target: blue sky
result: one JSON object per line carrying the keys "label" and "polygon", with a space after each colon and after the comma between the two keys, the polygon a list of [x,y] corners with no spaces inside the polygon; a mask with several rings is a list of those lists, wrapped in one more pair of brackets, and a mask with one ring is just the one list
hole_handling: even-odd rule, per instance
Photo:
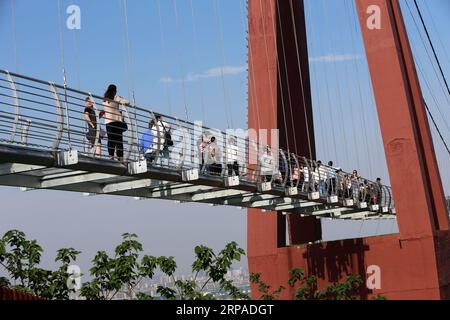
{"label": "blue sky", "polygon": [[[63,46],[69,86],[101,95],[109,83],[117,83],[121,95],[129,97],[131,90],[135,92],[137,104],[184,118],[184,105],[188,107],[190,120],[204,120],[208,126],[227,129],[226,110],[232,115],[228,121],[235,127],[247,127],[246,19],[245,0],[192,0],[192,7],[190,0],[128,0],[127,10],[132,60],[129,64],[124,19],[123,0],[61,0],[61,13],[63,26],[67,17],[64,9],[74,3],[81,8],[81,30],[73,31],[63,28]],[[179,257],[184,265],[188,267],[193,246],[202,242],[218,248],[230,240],[236,240],[245,247],[246,214],[235,209],[190,205],[181,210],[179,205],[157,201],[145,202],[108,198],[84,198],[80,195],[48,192],[33,192],[24,194],[12,189],[1,189],[0,196],[2,203],[8,202],[8,212],[0,227],[0,231],[19,227],[54,248],[70,244],[92,254],[93,250],[112,247],[122,232],[137,232],[149,246]],[[332,159],[346,170],[359,169],[362,174],[373,179],[380,175],[387,182],[388,176],[361,35],[355,25],[354,5],[352,0],[307,0],[306,5],[316,133],[319,157],[325,161]],[[49,81],[61,82],[61,52],[57,0],[43,0],[37,1],[15,0],[15,30],[13,24],[11,0],[0,0],[0,68]],[[404,13],[414,52],[423,69],[423,91],[446,139],[450,142],[450,104],[440,87],[406,6],[403,0]],[[419,1],[442,60],[444,70],[450,78],[450,18],[450,5],[448,0]],[[435,136],[435,144],[445,188],[450,193],[449,157]],[[14,54],[14,34],[16,35],[17,55]],[[429,82],[433,95],[429,91],[425,79]],[[193,28],[197,29],[197,40],[193,33]],[[192,8],[196,18],[193,25]],[[178,13],[177,23],[174,3]],[[64,209],[71,202],[70,210]]]}

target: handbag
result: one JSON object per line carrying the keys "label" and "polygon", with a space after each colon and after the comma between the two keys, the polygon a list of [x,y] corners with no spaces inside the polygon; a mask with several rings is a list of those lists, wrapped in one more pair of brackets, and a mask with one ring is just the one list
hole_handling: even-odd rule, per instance
{"label": "handbag", "polygon": [[120,128],[122,132],[124,132],[128,131],[128,124],[127,126],[126,122],[122,121],[118,123],[120,123],[120,125],[118,127]]}
{"label": "handbag", "polygon": [[162,125],[164,132],[164,145],[170,147],[171,147],[175,144],[174,143],[172,139],[172,137],[170,133],[170,132],[167,131],[163,123],[160,124]]}
{"label": "handbag", "polygon": [[173,147],[174,143],[173,141],[170,133],[166,132],[165,135],[165,143],[166,145],[171,147],[172,145]]}

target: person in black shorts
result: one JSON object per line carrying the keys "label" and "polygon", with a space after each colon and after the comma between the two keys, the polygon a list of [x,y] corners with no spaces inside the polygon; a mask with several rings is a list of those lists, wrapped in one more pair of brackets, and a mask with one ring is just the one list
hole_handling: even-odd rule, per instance
{"label": "person in black shorts", "polygon": [[90,97],[86,97],[86,106],[84,112],[84,118],[88,126],[88,130],[86,134],[86,138],[90,145],[90,149],[95,148],[95,156],[100,158],[101,154],[101,140],[100,133],[97,143],[96,142],[97,132],[99,128],[93,102]]}

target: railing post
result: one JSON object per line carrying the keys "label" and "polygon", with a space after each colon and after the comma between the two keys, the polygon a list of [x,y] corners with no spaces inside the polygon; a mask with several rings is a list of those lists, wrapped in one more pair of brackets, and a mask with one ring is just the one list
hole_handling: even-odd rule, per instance
{"label": "railing post", "polygon": [[63,78],[64,86],[65,102],[66,120],[67,130],[68,140],[69,150],[72,150],[71,137],[71,130],[70,121],[68,104],[67,95],[67,82],[65,70],[63,67]]}
{"label": "railing post", "polygon": [[58,150],[59,148],[63,133],[64,125],[64,111],[61,105],[61,102],[54,83],[49,83],[50,89],[54,98],[56,106],[56,117],[57,115],[56,124],[56,132],[55,141],[53,145],[53,150]]}
{"label": "railing post", "polygon": [[13,92],[14,101],[15,109],[15,113],[13,126],[10,140],[13,142],[15,141],[15,136],[17,131],[17,127],[20,120],[20,104],[16,86],[14,81],[9,71],[6,71],[6,73],[7,79],[10,85],[10,87]]}

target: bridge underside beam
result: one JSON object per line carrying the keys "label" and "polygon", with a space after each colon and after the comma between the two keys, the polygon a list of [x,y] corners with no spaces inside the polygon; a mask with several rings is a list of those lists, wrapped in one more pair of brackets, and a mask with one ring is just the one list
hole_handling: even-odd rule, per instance
{"label": "bridge underside beam", "polygon": [[[278,211],[289,212],[297,215],[340,218],[340,213],[350,212],[356,208],[343,208],[336,205],[328,205],[321,200],[309,201],[306,194],[292,197],[286,197],[282,189],[276,189],[270,190],[271,194],[258,193],[255,188],[248,185],[237,186],[232,189],[226,187],[221,179],[206,177],[200,177],[198,181],[194,181],[187,183],[182,181],[181,174],[173,171],[159,168],[152,168],[145,173],[137,175],[122,174],[128,170],[112,162],[100,163],[105,160],[88,159],[87,162],[93,164],[95,169],[102,168],[102,172],[94,172],[87,170],[81,170],[88,167],[82,158],[80,163],[76,163],[66,166],[47,166],[22,163],[0,163],[0,185],[25,188],[29,190],[36,189],[56,190],[85,193],[96,195],[111,195],[149,199],[173,200],[183,202],[261,209],[265,211]],[[56,159],[51,160],[51,156],[44,153],[43,160],[38,162],[56,163]],[[32,162],[24,152],[21,159],[25,162]],[[172,180],[159,180],[162,176],[170,178]],[[36,159],[37,154],[33,153],[32,158]],[[353,217],[348,215],[341,218]],[[0,154],[3,149],[0,145]],[[7,157],[2,157],[2,162]]]}

